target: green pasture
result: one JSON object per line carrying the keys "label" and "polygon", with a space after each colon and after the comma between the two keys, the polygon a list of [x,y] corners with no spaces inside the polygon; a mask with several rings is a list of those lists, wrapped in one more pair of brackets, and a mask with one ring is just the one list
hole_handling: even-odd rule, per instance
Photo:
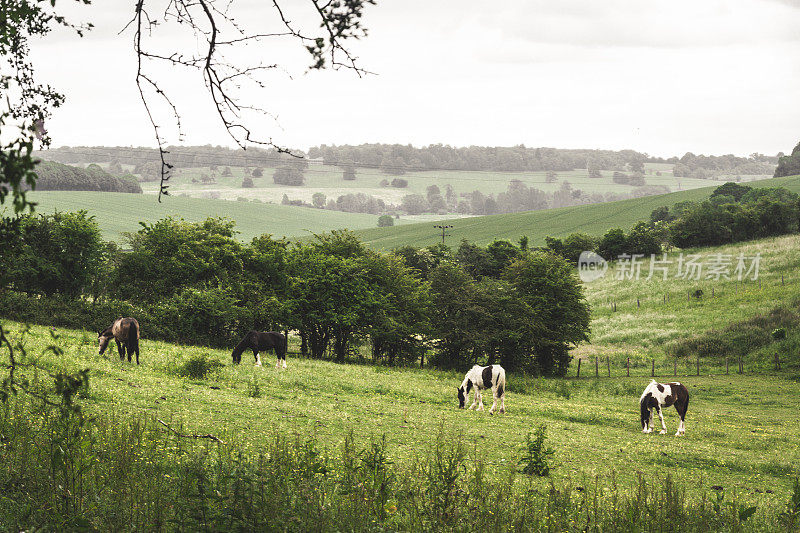
{"label": "green pasture", "polygon": [[261,203],[217,200],[174,196],[162,197],[161,203],[152,195],[81,191],[30,192],[28,197],[38,204],[36,210],[41,213],[84,210],[95,216],[105,239],[122,242],[124,233],[138,231],[140,221],[151,222],[170,216],[197,223],[209,217],[226,217],[235,221],[240,240],[248,241],[254,237],[267,233],[279,237],[297,238],[335,229],[357,229],[377,226],[378,215],[339,212],[300,207]]}
{"label": "green pasture", "polygon": [[[610,228],[628,229],[641,220],[648,220],[653,209],[683,201],[697,201],[706,199],[719,183],[709,186],[706,180],[705,187],[696,189],[607,203],[568,207],[555,209],[475,217],[446,221],[455,227],[448,229],[447,244],[455,248],[462,239],[485,245],[497,239],[508,239],[515,243],[523,234],[529,237],[531,247],[543,245],[545,236],[563,237],[575,232],[580,232],[601,237]],[[429,246],[442,241],[430,224],[419,223],[392,228],[375,228],[358,231],[358,236],[369,246],[376,249],[389,250],[406,245],[421,247]],[[746,184],[755,187],[785,187],[795,192],[800,192],[800,176],[753,181]]]}
{"label": "green pasture", "polygon": [[[619,367],[626,355],[633,355],[638,363],[654,358],[668,369],[672,369],[672,361],[664,361],[664,345],[668,342],[715,329],[765,313],[780,305],[798,309],[800,299],[800,235],[792,235],[717,247],[667,251],[665,260],[672,261],[668,266],[667,279],[663,279],[663,272],[655,268],[650,280],[651,258],[642,258],[639,279],[628,279],[632,271],[618,263],[610,265],[603,278],[584,284],[587,298],[592,310],[591,343],[579,347],[574,353],[585,356],[617,356],[614,363]],[[678,276],[678,261],[681,254],[686,258],[692,254],[699,254],[704,265],[697,280]],[[736,279],[735,270],[740,254],[745,257],[744,265],[749,269],[756,255],[760,255],[758,279],[753,281],[753,273],[740,281]],[[728,272],[731,279],[709,275],[708,265],[721,256],[731,262]],[[784,360],[800,361],[800,355],[786,344],[787,352],[781,355]],[[748,360],[750,367],[770,368],[772,361]],[[693,297],[696,290],[704,292],[701,298]],[[709,361],[704,364],[722,365],[722,361]]]}
{"label": "green pasture", "polygon": [[[186,432],[213,434],[229,442],[240,442],[247,453],[257,453],[277,433],[315,436],[322,449],[336,450],[351,429],[360,443],[386,435],[392,461],[408,462],[428,452],[437,431],[465,438],[472,453],[487,461],[489,476],[501,476],[519,458],[525,435],[541,423],[548,426],[548,443],[556,450],[553,481],[610,486],[613,474],[621,487],[629,486],[641,472],[652,481],[670,474],[695,497],[717,484],[760,509],[780,509],[788,499],[792,479],[800,473],[800,414],[793,399],[800,395],[800,382],[778,375],[680,377],[692,394],[683,438],[673,437],[678,421],[674,410],[666,410],[667,435],[641,433],[638,416],[638,397],[650,379],[641,372],[630,378],[563,380],[536,379],[509,373],[505,415],[490,416],[487,412],[457,410],[455,390],[463,377],[462,373],[338,364],[289,356],[287,371],[274,370],[274,356],[264,356],[264,368],[254,367],[248,353],[239,367],[230,365],[230,352],[147,341],[147,324],[142,324],[141,366],[120,362],[115,353],[97,354],[96,333],[57,329],[53,340],[50,328],[35,325],[22,340],[28,353],[37,355],[39,363],[57,370],[91,369],[87,409],[120,417],[143,414],[158,418]],[[192,356],[204,354],[225,364],[219,371],[201,380],[178,377],[176,369]],[[21,324],[4,322],[14,341],[20,339]],[[61,356],[45,353],[45,346],[54,343],[64,351]],[[538,481],[546,489],[549,480]]]}

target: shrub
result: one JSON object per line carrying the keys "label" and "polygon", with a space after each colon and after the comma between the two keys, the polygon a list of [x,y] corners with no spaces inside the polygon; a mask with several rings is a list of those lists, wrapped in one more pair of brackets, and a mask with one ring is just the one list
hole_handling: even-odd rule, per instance
{"label": "shrub", "polygon": [[208,356],[206,353],[193,356],[178,368],[176,372],[180,376],[195,379],[204,379],[224,366],[221,362]]}

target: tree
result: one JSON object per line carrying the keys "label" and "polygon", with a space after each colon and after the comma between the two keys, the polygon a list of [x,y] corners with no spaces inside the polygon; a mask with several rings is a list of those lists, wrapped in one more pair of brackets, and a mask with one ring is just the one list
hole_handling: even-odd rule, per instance
{"label": "tree", "polygon": [[744,185],[740,185],[732,182],[728,182],[716,188],[711,194],[711,198],[718,196],[728,196],[733,198],[733,200],[737,202],[741,200],[743,196],[753,189],[752,187]]}
{"label": "tree", "polygon": [[72,212],[57,212],[52,215],[24,215],[16,223],[18,227],[9,243],[5,242],[4,250],[0,257],[0,279],[20,291],[48,296],[60,294],[72,299],[77,298],[88,290],[103,268],[108,248],[102,240],[99,227],[93,216],[89,216],[86,211]]}
{"label": "tree", "polygon": [[221,174],[221,176],[226,177],[230,177],[232,176],[232,172],[230,167],[229,166],[225,166],[222,171]]}
{"label": "tree", "polygon": [[400,207],[402,210],[411,215],[421,214],[430,210],[428,203],[422,195],[416,194],[411,194],[403,196]]}
{"label": "tree", "polygon": [[303,171],[295,166],[283,166],[276,169],[273,175],[273,182],[276,184],[295,186],[302,186],[304,183],[304,176]]}
{"label": "tree", "polygon": [[554,171],[550,170],[546,172],[545,178],[545,182],[548,183],[553,183],[558,180],[557,179],[557,173]]}
{"label": "tree", "polygon": [[244,188],[254,188],[254,183],[251,177],[245,177],[242,182],[241,187]]}
{"label": "tree", "polygon": [[565,375],[570,361],[569,349],[588,339],[590,316],[590,311],[583,292],[583,286],[577,278],[574,267],[562,258],[546,252],[529,252],[510,264],[506,269],[503,277],[511,284],[517,295],[529,307],[531,316],[536,317],[536,335],[530,340],[535,356],[535,366],[544,375]]}
{"label": "tree", "polygon": [[259,167],[257,167],[253,169],[252,173],[252,177],[257,178],[263,177],[263,168]]}
{"label": "tree", "polygon": [[394,219],[392,215],[386,214],[385,215],[381,215],[378,219],[378,227],[389,227],[394,226]]}
{"label": "tree", "polygon": [[354,165],[348,165],[343,167],[343,179],[346,180],[351,181],[356,179],[356,176],[355,169]]}
{"label": "tree", "polygon": [[326,206],[326,194],[319,192],[317,192],[312,195],[312,205],[317,208],[322,209]]}
{"label": "tree", "polygon": [[800,142],[794,148],[789,156],[784,156],[779,158],[778,164],[775,170],[774,177],[790,176],[795,175],[800,175]]}
{"label": "tree", "polygon": [[137,301],[155,302],[173,296],[186,287],[204,288],[211,284],[237,285],[243,271],[243,246],[235,239],[234,221],[212,217],[198,224],[166,218],[151,224],[141,223],[142,228],[130,237],[131,251],[121,256],[113,276],[110,292],[115,297]]}

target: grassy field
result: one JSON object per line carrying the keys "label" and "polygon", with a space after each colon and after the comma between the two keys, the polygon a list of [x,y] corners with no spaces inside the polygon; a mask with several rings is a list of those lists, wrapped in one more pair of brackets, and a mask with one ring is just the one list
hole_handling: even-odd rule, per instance
{"label": "grassy field", "polygon": [[[706,187],[667,194],[607,203],[570,207],[548,210],[486,216],[450,221],[455,226],[447,231],[450,235],[446,242],[455,247],[463,239],[480,244],[487,244],[496,239],[508,239],[515,243],[521,235],[527,235],[532,246],[543,245],[545,236],[562,237],[574,232],[581,232],[597,236],[603,235],[608,229],[620,227],[627,230],[640,220],[648,220],[652,210],[660,206],[669,205],[682,201],[697,201],[707,198],[719,184],[709,187],[706,181]],[[437,243],[436,231],[428,224],[411,224],[397,228],[376,228],[358,231],[360,238],[372,248],[389,250],[406,245],[424,247]],[[800,192],[800,176],[753,181],[747,184],[756,187],[785,187],[795,192]]]}
{"label": "grassy field", "polygon": [[[619,265],[612,264],[603,278],[585,284],[587,297],[592,309],[591,344],[580,346],[577,353],[591,355],[623,355],[632,354],[662,357],[665,343],[711,329],[717,328],[764,313],[781,304],[796,308],[800,298],[800,277],[797,270],[800,265],[800,235],[786,236],[711,248],[704,248],[667,252],[667,259],[674,262],[669,265],[668,280],[663,280],[662,273],[655,269],[653,279],[647,280],[650,270],[650,258],[642,261],[640,279],[621,279]],[[732,263],[729,270],[732,279],[707,279],[708,270],[701,271],[700,280],[677,278],[677,263],[680,252],[686,257],[690,254],[700,254],[705,264],[718,255],[729,256]],[[737,282],[734,272],[739,255],[751,258],[759,254],[760,258],[758,280],[746,279]],[[699,290],[703,291],[703,298],[688,298],[687,293]],[[749,258],[744,263],[748,269],[753,261]]]}
{"label": "grassy field", "polygon": [[122,242],[124,232],[138,232],[140,221],[151,222],[169,216],[195,222],[210,217],[225,217],[235,220],[240,239],[247,241],[256,236],[267,233],[280,237],[296,238],[334,229],[357,229],[377,226],[377,215],[338,212],[291,206],[249,202],[240,202],[171,196],[163,198],[161,204],[151,195],[79,191],[30,192],[29,198],[38,203],[37,211],[41,213],[51,213],[56,210],[65,211],[85,210],[96,217],[105,239]]}
{"label": "grassy field", "polygon": [[[356,180],[350,181],[343,180],[341,168],[312,163],[305,173],[305,186],[293,187],[273,184],[272,178],[275,168],[265,168],[261,178],[254,178],[255,188],[242,190],[241,185],[245,169],[240,167],[231,167],[231,176],[223,177],[216,173],[216,183],[204,185],[198,181],[202,174],[213,174],[208,167],[178,169],[171,180],[171,192],[177,195],[184,194],[194,197],[209,197],[213,195],[228,199],[240,197],[256,198],[278,204],[285,193],[292,199],[301,199],[310,203],[313,193],[320,192],[335,200],[341,194],[361,192],[380,198],[392,204],[399,204],[404,195],[415,193],[425,195],[427,186],[436,185],[443,191],[448,183],[458,195],[478,190],[487,195],[505,192],[511,180],[519,180],[527,185],[548,192],[557,191],[564,181],[568,181],[574,189],[581,189],[587,192],[600,192],[629,193],[636,187],[614,183],[612,179],[613,171],[602,171],[603,178],[590,179],[586,169],[558,172],[556,182],[546,183],[546,172],[496,172],[444,170],[409,172],[399,177],[408,181],[408,188],[380,187],[380,182],[385,179],[389,181],[398,176],[388,175],[377,169],[358,168]],[[686,190],[708,186],[709,181],[690,178],[675,178],[672,174],[671,165],[647,164],[645,178],[648,185],[662,185],[674,190]],[[155,182],[141,184],[145,192],[155,193],[158,189]]]}
{"label": "grassy field", "polygon": [[[793,478],[800,473],[800,413],[789,399],[800,395],[800,382],[778,375],[682,377],[691,394],[685,439],[673,437],[678,421],[673,409],[665,414],[669,435],[641,434],[637,401],[649,377],[576,380],[544,380],[509,374],[506,416],[492,416],[485,412],[461,411],[456,408],[455,389],[462,377],[461,373],[348,365],[289,357],[287,371],[271,369],[272,357],[265,357],[265,368],[252,367],[251,358],[238,367],[231,366],[229,352],[146,341],[147,325],[143,323],[142,366],[120,363],[115,355],[98,356],[95,333],[58,329],[56,342],[64,351],[63,356],[41,355],[39,362],[49,367],[70,370],[91,368],[91,388],[86,401],[90,411],[123,417],[127,414],[152,415],[190,432],[214,434],[227,441],[240,441],[249,455],[262,449],[277,433],[315,436],[322,449],[336,450],[351,429],[360,442],[386,435],[391,460],[406,463],[429,451],[437,431],[465,438],[471,455],[486,459],[489,476],[503,476],[521,455],[524,436],[539,424],[547,424],[548,442],[556,451],[551,480],[611,487],[613,473],[621,487],[630,486],[641,471],[652,481],[669,474],[695,498],[716,484],[763,512],[774,513],[786,503]],[[205,380],[179,378],[175,369],[189,358],[202,352],[226,365]],[[42,353],[51,340],[47,327],[35,326],[23,341],[29,353]],[[6,322],[14,340],[19,339],[20,325]],[[544,478],[534,484],[544,490],[549,482]]]}

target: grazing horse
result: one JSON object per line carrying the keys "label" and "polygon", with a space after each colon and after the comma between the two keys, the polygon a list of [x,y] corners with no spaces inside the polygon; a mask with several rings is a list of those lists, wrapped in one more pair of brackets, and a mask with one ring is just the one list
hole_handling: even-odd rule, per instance
{"label": "grazing horse", "polygon": [[641,422],[643,429],[643,433],[651,433],[654,427],[652,409],[656,408],[662,427],[660,434],[666,434],[666,429],[662,412],[662,406],[667,407],[674,405],[680,417],[680,423],[675,436],[683,436],[685,432],[684,422],[689,400],[689,396],[687,388],[679,382],[674,382],[666,384],[657,383],[654,379],[649,384],[640,397]]}
{"label": "grazing horse", "polygon": [[128,362],[131,362],[132,354],[136,354],[136,363],[139,364],[139,340],[140,330],[138,322],[133,318],[128,317],[124,318],[121,317],[115,320],[112,325],[99,333],[99,354],[103,355],[112,337],[115,340],[121,360],[124,362],[126,350]]}
{"label": "grazing horse", "polygon": [[286,352],[286,337],[279,332],[261,332],[251,331],[237,344],[232,353],[233,364],[239,364],[241,361],[241,354],[247,349],[252,349],[256,362],[256,366],[262,366],[260,361],[259,352],[274,349],[277,357],[276,368],[287,368],[285,356]]}
{"label": "grazing horse", "polygon": [[468,399],[470,390],[474,388],[475,392],[473,403],[469,407],[471,410],[478,403],[478,411],[483,410],[484,406],[482,400],[481,390],[491,388],[494,401],[489,413],[493,415],[499,398],[501,403],[499,413],[505,413],[504,399],[506,382],[505,371],[500,365],[491,365],[484,367],[475,364],[467,373],[461,385],[458,389],[457,395],[459,402],[459,408],[464,408]]}

